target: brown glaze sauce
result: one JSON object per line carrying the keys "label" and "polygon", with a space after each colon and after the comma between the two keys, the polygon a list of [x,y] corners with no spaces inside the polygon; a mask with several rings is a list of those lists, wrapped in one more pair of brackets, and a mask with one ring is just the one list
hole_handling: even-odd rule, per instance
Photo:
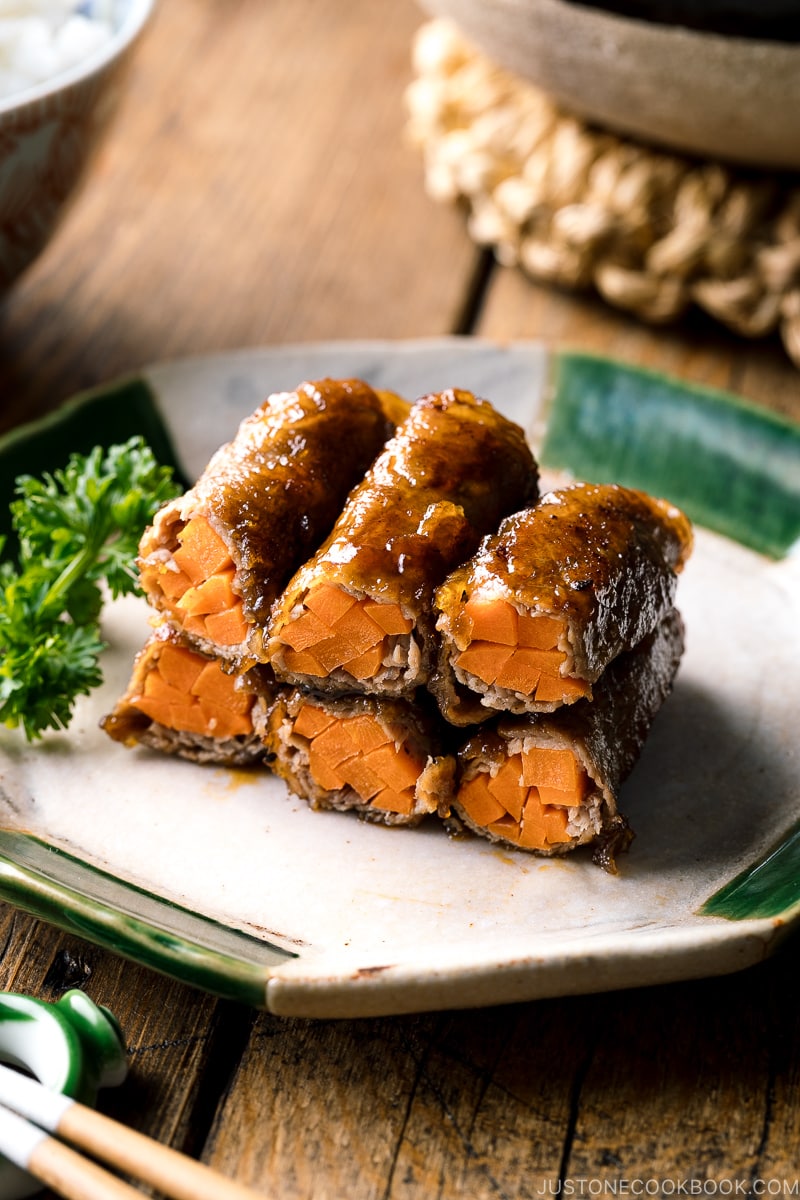
{"label": "brown glaze sauce", "polygon": [[242,425],[235,441],[216,454],[196,486],[200,501],[207,504],[213,520],[224,529],[238,560],[237,584],[242,593],[246,611],[253,621],[265,620],[271,604],[298,565],[310,555],[329,530],[351,487],[365,472],[394,429],[376,392],[359,380],[305,382],[294,392],[273,396]]}
{"label": "brown glaze sauce", "polygon": [[347,566],[347,583],[354,588],[415,608],[450,569],[474,552],[483,534],[495,528],[504,514],[537,498],[537,469],[521,429],[468,392],[454,389],[418,400],[407,419],[353,494],[331,535],[317,556],[316,565]]}
{"label": "brown glaze sauce", "polygon": [[[674,586],[673,572],[681,568],[689,552],[692,538],[689,522],[675,507],[636,491],[615,485],[576,484],[544,496],[538,505],[506,518],[495,536],[487,537],[475,557],[449,578],[437,601],[442,610],[462,603],[474,590],[494,585],[519,604],[587,625],[610,592],[622,584],[631,591],[630,604],[665,606],[668,597],[662,591]],[[458,637],[458,617],[454,619],[454,632]]]}

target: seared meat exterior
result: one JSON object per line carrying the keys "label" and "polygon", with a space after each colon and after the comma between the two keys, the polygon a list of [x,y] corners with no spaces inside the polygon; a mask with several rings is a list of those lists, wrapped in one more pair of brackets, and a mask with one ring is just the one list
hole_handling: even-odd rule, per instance
{"label": "seared meat exterior", "polygon": [[200,649],[243,667],[265,660],[264,636],[271,606],[291,576],[329,533],[352,486],[358,482],[395,428],[393,417],[405,406],[395,397],[382,397],[360,380],[304,382],[295,391],[271,395],[239,428],[234,440],[217,451],[192,490],[161,509],[140,542],[141,583],[150,603],[164,613],[175,629]]}
{"label": "seared meat exterior", "polygon": [[537,499],[539,474],[521,429],[467,391],[451,390],[420,399],[349,499],[329,538],[293,578],[275,609],[270,627],[269,658],[279,680],[337,694],[364,692],[410,696],[427,680],[433,656],[432,592],[450,570],[475,551],[481,539],[506,514]]}
{"label": "seared meat exterior", "polygon": [[673,605],[678,575],[692,547],[692,532],[688,520],[675,506],[641,492],[616,485],[577,484],[546,494],[537,505],[509,517],[482,544],[472,559],[455,570],[436,592],[435,609],[440,640],[437,668],[430,685],[447,720],[462,725],[483,722],[496,710],[516,713],[549,711],[592,695],[593,686],[614,657],[638,644],[660,622]]}
{"label": "seared meat exterior", "polygon": [[632,836],[617,809],[619,789],[639,757],[654,718],[672,688],[684,646],[684,629],[679,613],[674,608],[638,646],[616,658],[597,682],[592,700],[581,700],[550,714],[502,717],[473,735],[459,751],[459,782],[452,810],[470,828],[488,839],[547,855],[562,854],[590,841],[597,846],[600,864],[613,872],[615,851],[625,847]]}
{"label": "seared meat exterior", "polygon": [[245,766],[263,762],[265,752],[262,742],[253,730],[252,712],[257,693],[272,695],[272,684],[266,671],[253,670],[242,677],[226,673],[221,663],[182,643],[181,639],[165,623],[160,625],[137,656],[129,685],[112,712],[102,720],[102,727],[113,739],[130,747],[139,745],[199,762],[233,766]]}
{"label": "seared meat exterior", "polygon": [[442,731],[435,718],[410,703],[395,698],[356,696],[337,698],[283,688],[272,703],[258,703],[254,723],[271,755],[273,769],[286,781],[291,790],[317,808],[353,809],[370,820],[393,825],[415,825],[450,802],[455,771],[455,759],[443,753]]}

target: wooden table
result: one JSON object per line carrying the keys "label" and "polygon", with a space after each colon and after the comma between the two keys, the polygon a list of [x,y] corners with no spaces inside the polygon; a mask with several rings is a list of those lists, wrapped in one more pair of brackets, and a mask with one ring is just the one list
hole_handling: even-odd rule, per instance
{"label": "wooden table", "polygon": [[[423,17],[410,0],[370,1],[163,0],[137,56],[124,106],[81,198],[47,252],[3,305],[0,320],[0,429],[36,417],[74,392],[150,362],[201,352],[323,338],[397,338],[458,332],[594,349],[742,393],[765,405],[800,418],[800,378],[776,341],[746,345],[701,319],[669,331],[650,331],[594,300],[552,293],[493,263],[469,242],[459,211],[434,205],[424,194],[420,161],[403,137],[403,90],[410,77],[409,42]],[[299,1198],[516,1198],[555,1194],[692,1194],[707,1178],[737,1196],[757,1180],[797,1189],[800,1130],[800,1025],[792,946],[766,965],[722,979],[472,1011],[351,1021],[287,1020],[252,1012],[171,982],[3,906],[1,987],[52,999],[76,984],[120,1016],[133,1068],[125,1086],[102,1097],[104,1110],[280,1200]]]}

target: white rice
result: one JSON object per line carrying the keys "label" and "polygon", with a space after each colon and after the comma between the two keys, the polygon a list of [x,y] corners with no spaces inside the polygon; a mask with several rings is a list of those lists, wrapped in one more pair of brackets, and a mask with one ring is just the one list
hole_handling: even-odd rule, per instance
{"label": "white rice", "polygon": [[67,70],[99,49],[113,34],[112,0],[0,0],[0,100],[37,85]]}

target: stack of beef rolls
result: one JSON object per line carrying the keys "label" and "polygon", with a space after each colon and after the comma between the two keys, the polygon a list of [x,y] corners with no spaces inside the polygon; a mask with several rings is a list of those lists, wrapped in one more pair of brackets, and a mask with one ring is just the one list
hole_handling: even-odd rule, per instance
{"label": "stack of beef rolls", "polygon": [[540,496],[538,469],[522,429],[470,392],[456,388],[408,402],[356,380],[325,380],[270,396],[214,456],[193,488],[161,509],[140,540],[140,584],[153,611],[153,632],[135,661],[130,685],[102,726],[115,740],[204,762],[272,770],[314,808],[354,810],[370,821],[413,827],[428,817],[518,849],[551,856],[591,843],[595,860],[610,871],[632,835],[618,808],[619,788],[639,756],[655,715],[672,687],[683,649],[683,625],[674,604],[677,579],[692,546],[691,524],[674,505],[627,487],[576,483]]}

